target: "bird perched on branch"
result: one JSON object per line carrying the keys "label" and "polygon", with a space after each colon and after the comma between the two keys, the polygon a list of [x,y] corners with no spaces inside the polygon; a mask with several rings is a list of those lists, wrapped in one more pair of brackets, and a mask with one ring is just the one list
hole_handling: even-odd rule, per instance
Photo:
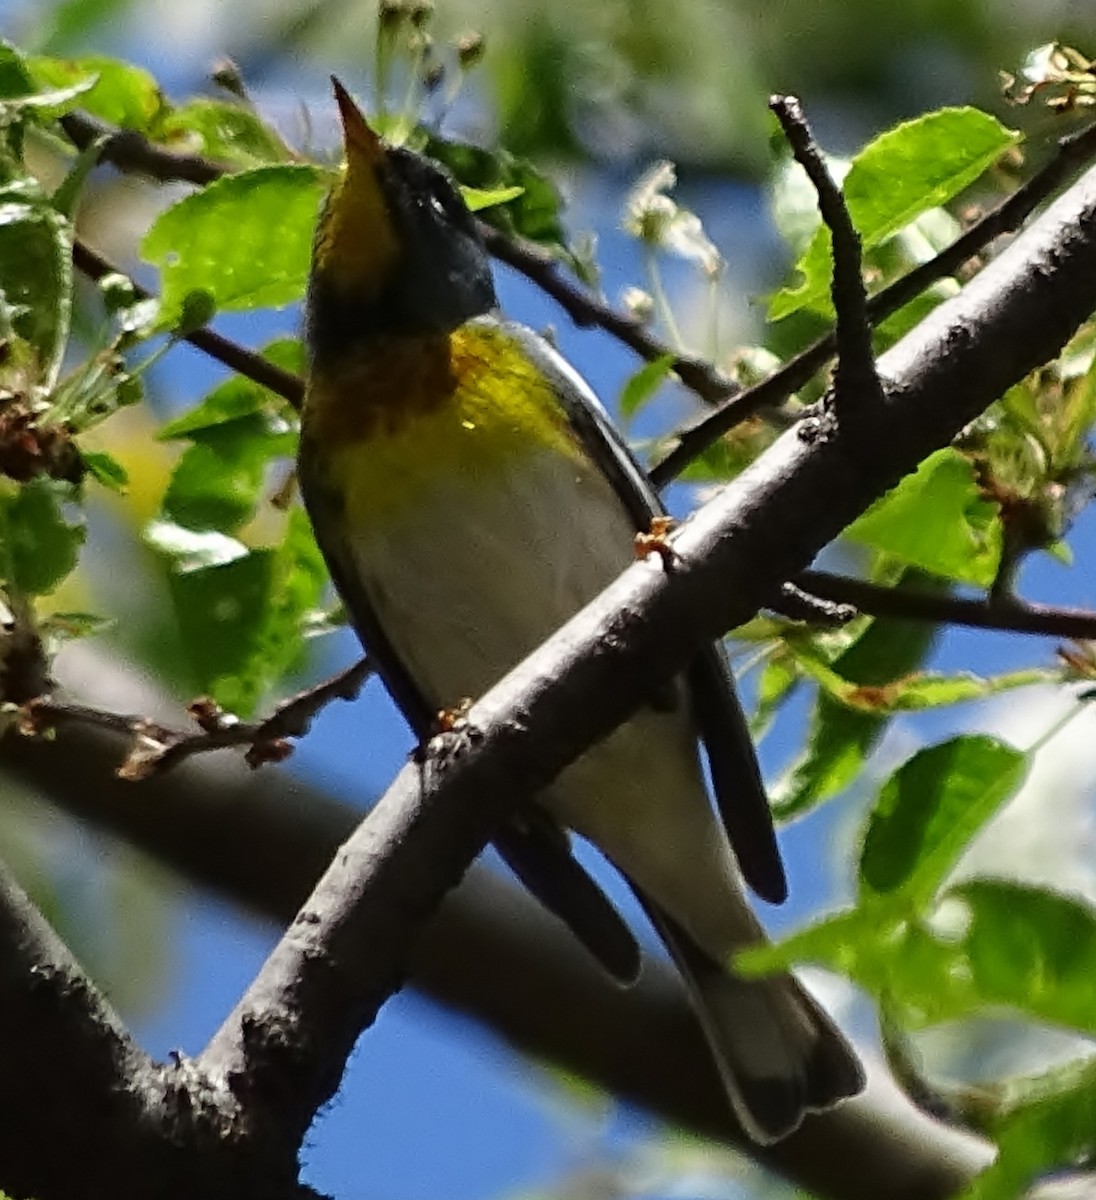
{"label": "bird perched on branch", "polygon": [[[393,698],[419,737],[430,737],[439,712],[485,691],[608,584],[634,558],[633,540],[662,512],[657,497],[585,382],[542,338],[499,317],[489,263],[474,221],[449,175],[415,152],[383,143],[336,80],[347,166],[327,200],[317,230],[307,308],[310,373],[302,421],[299,468],[301,489],[329,570],[355,627]],[[730,970],[733,953],[764,937],[744,895],[743,877],[765,899],[780,903],[787,889],[763,785],[720,647],[707,647],[679,680],[652,690],[652,703],[568,768],[496,838],[497,848],[519,877],[621,982],[633,982],[641,962],[636,938],[575,859],[565,829],[592,841],[628,879],[686,981],[739,1120],[757,1142],[772,1142],[796,1128],[806,1111],[824,1109],[862,1088],[861,1065],[827,1016],[790,975],[747,981]],[[703,742],[722,823],[712,808],[698,755]]]}

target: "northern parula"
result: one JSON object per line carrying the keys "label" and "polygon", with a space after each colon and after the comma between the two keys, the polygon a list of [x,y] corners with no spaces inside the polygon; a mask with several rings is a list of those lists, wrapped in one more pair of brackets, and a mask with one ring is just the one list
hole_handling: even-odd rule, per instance
{"label": "northern parula", "polygon": [[[473,218],[448,175],[416,152],[383,143],[336,80],[347,165],[325,204],[317,230],[306,317],[310,370],[301,431],[298,479],[321,548],[349,616],[386,686],[419,737],[429,737],[439,712],[485,691],[608,584],[634,557],[634,538],[662,511],[657,497],[588,386],[546,340],[499,316],[489,263]],[[863,1087],[859,1060],[826,1015],[789,974],[747,982],[729,968],[733,953],[765,936],[744,896],[743,877],[764,898],[779,903],[787,891],[763,785],[722,651],[715,645],[626,724],[570,766],[498,836],[496,846],[526,885],[570,926],[617,979],[634,980],[641,959],[634,937],[570,853],[567,829],[592,841],[630,882],[687,983],[740,1123],[760,1143],[772,1142],[796,1128],[806,1111],[826,1108]],[[722,821],[714,813],[698,755],[704,747]]]}

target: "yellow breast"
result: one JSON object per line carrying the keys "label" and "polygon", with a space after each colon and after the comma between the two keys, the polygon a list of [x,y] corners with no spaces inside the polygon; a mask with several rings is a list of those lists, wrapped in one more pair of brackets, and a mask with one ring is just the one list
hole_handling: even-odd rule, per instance
{"label": "yellow breast", "polygon": [[350,520],[371,523],[412,506],[432,479],[465,476],[485,482],[531,453],[549,449],[577,461],[581,451],[558,399],[511,335],[492,321],[471,322],[451,334],[382,339],[334,371],[315,374],[310,381],[304,418],[310,443],[324,454],[326,482],[342,493]]}

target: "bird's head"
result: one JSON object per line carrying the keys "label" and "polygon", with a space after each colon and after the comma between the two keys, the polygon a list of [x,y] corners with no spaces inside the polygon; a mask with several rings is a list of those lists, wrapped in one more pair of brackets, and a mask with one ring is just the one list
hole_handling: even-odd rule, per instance
{"label": "bird's head", "polygon": [[346,168],[324,205],[316,233],[307,306],[307,337],[313,357],[335,356],[381,335],[447,332],[495,307],[496,299],[488,260],[473,218],[451,178],[441,168],[409,149],[389,146],[373,131],[343,86],[333,79],[344,135]]}

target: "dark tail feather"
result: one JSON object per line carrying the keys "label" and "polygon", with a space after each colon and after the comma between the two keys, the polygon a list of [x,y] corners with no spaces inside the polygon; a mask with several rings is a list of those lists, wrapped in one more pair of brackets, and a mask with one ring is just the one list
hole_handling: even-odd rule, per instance
{"label": "dark tail feather", "polygon": [[863,1090],[864,1072],[854,1051],[823,1010],[790,974],[755,980],[740,979],[705,955],[679,926],[642,897],[644,905],[688,986],[703,1028],[712,1047],[733,1108],[748,1135],[759,1144],[772,1143],[796,1130],[807,1112],[824,1110]]}

